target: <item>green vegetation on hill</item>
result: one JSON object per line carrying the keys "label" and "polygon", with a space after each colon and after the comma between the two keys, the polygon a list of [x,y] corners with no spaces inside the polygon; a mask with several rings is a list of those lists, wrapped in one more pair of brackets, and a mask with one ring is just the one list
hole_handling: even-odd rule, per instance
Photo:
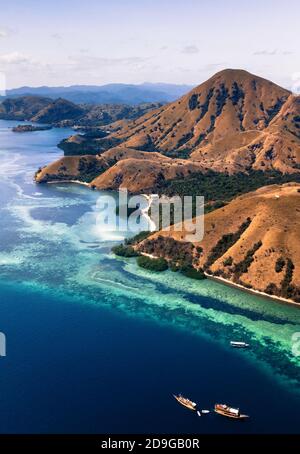
{"label": "green vegetation on hill", "polygon": [[125,239],[125,244],[128,245],[133,245],[138,243],[142,241],[151,235],[151,232],[149,231],[142,231],[140,232],[134,236],[130,238]]}
{"label": "green vegetation on hill", "polygon": [[132,257],[136,257],[140,255],[132,246],[128,246],[121,244],[116,246],[115,245],[112,249],[112,252],[117,255],[123,257],[129,258]]}
{"label": "green vegetation on hill", "polygon": [[275,271],[278,273],[282,271],[285,265],[285,260],[281,257],[280,256],[276,262],[275,267]]}
{"label": "green vegetation on hill", "polygon": [[168,262],[163,258],[153,258],[145,256],[141,256],[137,258],[137,263],[139,266],[151,271],[160,271],[158,272],[164,271],[168,269]]}
{"label": "green vegetation on hill", "polygon": [[276,267],[276,272],[281,272],[285,267],[285,273],[283,278],[280,284],[280,287],[277,287],[275,283],[271,283],[265,288],[265,292],[271,295],[282,297],[293,300],[296,302],[300,303],[300,288],[292,284],[292,279],[295,266],[291,259],[289,258],[286,260],[282,257],[277,260]]}
{"label": "green vegetation on hill", "polygon": [[205,264],[205,269],[208,269],[212,264],[226,253],[228,249],[234,245],[249,226],[251,222],[251,218],[247,218],[247,220],[241,224],[237,231],[233,233],[225,234],[222,237],[212,249],[210,254]]}
{"label": "green vegetation on hill", "polygon": [[247,251],[246,255],[243,260],[236,264],[234,267],[235,280],[238,280],[242,274],[246,273],[251,264],[254,260],[254,256],[257,250],[262,246],[262,242],[258,241],[249,251]]}
{"label": "green vegetation on hill", "polygon": [[140,249],[144,252],[155,256],[167,259],[170,270],[175,272],[179,272],[188,277],[195,279],[204,279],[205,277],[203,270],[194,268],[194,266],[198,261],[203,251],[201,247],[195,247],[192,243],[174,240],[172,237],[164,237],[160,235],[153,239],[146,240],[140,245]]}
{"label": "green vegetation on hill", "polygon": [[115,138],[106,137],[100,138],[89,137],[84,134],[80,136],[82,137],[79,143],[73,141],[68,138],[61,141],[57,146],[64,151],[64,155],[68,156],[97,155],[102,153],[111,148],[116,146],[120,144],[120,140]]}
{"label": "green vegetation on hill", "polygon": [[196,269],[191,266],[189,267],[187,267],[180,270],[183,275],[190,278],[200,280],[206,279],[206,277],[203,270],[201,269]]}
{"label": "green vegetation on hill", "polygon": [[107,166],[100,162],[94,161],[92,161],[85,157],[81,157],[79,161],[78,166],[79,177],[80,181],[83,181],[88,183],[92,182],[95,178],[104,172],[107,168]]}
{"label": "green vegetation on hill", "polygon": [[261,171],[251,170],[246,174],[242,173],[232,174],[215,172],[210,170],[206,173],[195,173],[183,178],[178,178],[164,182],[164,184],[158,188],[158,193],[170,196],[176,195],[183,196],[187,195],[196,196],[194,195],[204,196],[206,202],[211,201],[230,201],[235,197],[245,193],[250,192],[267,185],[276,184],[283,184],[291,181],[300,183],[300,173],[290,174],[283,174],[277,171]]}
{"label": "green vegetation on hill", "polygon": [[[151,240],[146,240],[151,232],[141,232],[134,237],[125,240],[125,244],[118,245],[112,248],[112,252],[119,256],[128,258],[133,257],[137,257],[137,264],[146,269],[152,271],[164,271],[168,269],[175,272],[179,272],[187,277],[200,280],[205,279],[205,275],[202,269],[196,269],[193,265],[193,260],[196,263],[203,251],[201,247],[196,248],[192,243],[175,241],[173,238],[159,236],[155,239]],[[133,245],[141,242],[145,240],[140,246],[140,250],[150,255],[153,254],[155,257],[144,255],[134,249]]]}

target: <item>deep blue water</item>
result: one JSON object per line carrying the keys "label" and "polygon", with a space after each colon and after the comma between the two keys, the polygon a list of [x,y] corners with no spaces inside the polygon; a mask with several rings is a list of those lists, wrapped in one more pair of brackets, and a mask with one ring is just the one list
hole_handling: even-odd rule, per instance
{"label": "deep blue water", "polygon": [[[9,128],[16,123],[0,121],[0,329],[7,337],[7,356],[0,359],[0,433],[212,433],[272,433],[281,432],[298,433],[300,416],[299,358],[292,354],[291,335],[300,330],[300,310],[261,299],[209,281],[201,282],[193,281],[170,272],[159,274],[142,271],[136,267],[134,260],[121,261],[110,254],[110,248],[120,236],[99,229],[95,222],[95,204],[99,194],[81,186],[60,184],[47,186],[35,185],[32,180],[33,173],[40,166],[61,155],[55,144],[73,132],[62,129],[24,134],[13,134]],[[216,401],[239,406],[252,417],[244,423],[228,420],[212,413],[201,418],[180,406],[171,395],[180,391],[199,403],[200,408],[211,409]],[[233,338],[249,340],[252,347],[249,351],[234,351],[227,344]]]}

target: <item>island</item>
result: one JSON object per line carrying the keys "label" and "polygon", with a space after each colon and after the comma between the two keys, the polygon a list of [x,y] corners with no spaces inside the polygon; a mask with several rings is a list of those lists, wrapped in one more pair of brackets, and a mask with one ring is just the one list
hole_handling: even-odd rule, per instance
{"label": "island", "polygon": [[146,113],[137,119],[116,122],[105,128],[105,134],[75,134],[61,142],[59,146],[64,152],[64,156],[37,171],[34,178],[37,183],[46,183],[74,181],[85,183],[92,189],[105,190],[125,189],[132,194],[157,194],[162,197],[203,195],[205,201],[205,217],[204,240],[187,242],[185,232],[179,229],[161,230],[135,242],[114,248],[114,253],[127,259],[135,256],[138,264],[149,271],[178,272],[197,279],[214,279],[235,287],[300,306],[300,229],[300,97],[274,83],[243,70],[224,69],[176,101]]}
{"label": "island", "polygon": [[52,126],[36,126],[29,124],[25,125],[19,125],[15,127],[12,128],[12,131],[15,132],[19,133],[30,132],[40,131],[44,131],[52,129]]}

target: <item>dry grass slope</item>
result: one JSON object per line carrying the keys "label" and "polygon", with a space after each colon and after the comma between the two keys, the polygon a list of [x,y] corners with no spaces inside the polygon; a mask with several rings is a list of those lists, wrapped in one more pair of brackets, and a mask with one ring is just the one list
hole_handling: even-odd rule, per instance
{"label": "dry grass slope", "polygon": [[[193,263],[196,268],[203,268],[214,275],[223,277],[230,281],[241,284],[246,287],[291,299],[300,303],[300,184],[289,183],[281,186],[276,185],[265,187],[237,198],[226,206],[210,213],[205,216],[205,228],[204,239],[200,242],[195,242],[193,251],[194,256]],[[140,249],[146,251],[151,247],[151,254],[165,256],[164,244],[168,243],[167,239],[171,238],[185,244],[185,232],[172,230],[170,232],[162,231],[156,233],[139,245]],[[278,270],[281,260],[285,264]],[[200,255],[195,251],[202,250]]]}

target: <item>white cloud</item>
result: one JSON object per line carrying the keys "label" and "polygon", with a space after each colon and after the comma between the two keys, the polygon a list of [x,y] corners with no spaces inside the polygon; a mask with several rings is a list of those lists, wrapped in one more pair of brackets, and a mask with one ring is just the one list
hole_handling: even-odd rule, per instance
{"label": "white cloud", "polygon": [[8,65],[12,64],[16,64],[16,65],[20,64],[29,63],[33,63],[33,62],[32,58],[26,55],[15,51],[7,54],[4,54],[0,55],[0,63],[4,64],[8,64]]}
{"label": "white cloud", "polygon": [[221,68],[225,68],[227,64],[224,60],[223,62],[209,63],[198,69],[201,71],[216,71],[220,69]]}
{"label": "white cloud", "polygon": [[253,53],[253,55],[262,56],[272,56],[277,54],[277,50],[275,49],[273,50],[260,50]]}
{"label": "white cloud", "polygon": [[253,53],[253,55],[258,56],[267,56],[284,55],[290,55],[294,52],[292,52],[288,50],[279,51],[276,49],[272,50],[268,50],[264,49],[265,50],[259,50]]}
{"label": "white cloud", "polygon": [[199,48],[197,46],[193,45],[187,45],[189,46],[185,46],[182,50],[182,53],[187,54],[194,54],[199,53]]}
{"label": "white cloud", "polygon": [[109,57],[81,56],[79,57],[74,57],[70,56],[69,59],[71,62],[90,65],[97,65],[109,66],[128,65],[142,63],[147,59],[140,57]]}
{"label": "white cloud", "polygon": [[116,71],[117,67],[119,71],[127,70],[137,70],[137,68],[141,68],[141,65],[145,64],[149,59],[135,56],[129,57],[105,57],[91,56],[86,54],[82,54],[77,56],[69,56],[68,60],[65,64],[66,68],[67,68],[86,73],[92,71],[107,71],[112,70]]}

